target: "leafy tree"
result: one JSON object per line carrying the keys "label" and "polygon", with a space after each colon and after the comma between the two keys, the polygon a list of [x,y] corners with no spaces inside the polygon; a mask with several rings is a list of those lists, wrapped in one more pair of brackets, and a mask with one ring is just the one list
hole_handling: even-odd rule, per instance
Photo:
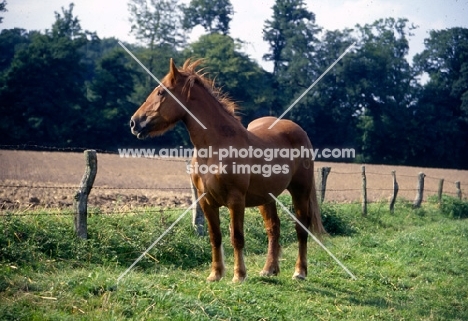
{"label": "leafy tree", "polygon": [[5,29],[0,32],[0,74],[5,72],[8,69],[15,54],[15,52],[26,46],[30,41],[30,34],[24,29],[17,28],[13,29]]}
{"label": "leafy tree", "polygon": [[[314,87],[290,112],[289,117],[300,124],[307,132],[313,143],[317,148],[334,147],[350,147],[355,145],[357,120],[356,113],[356,108],[352,98],[355,94],[350,85],[350,76],[346,72],[353,60],[353,54],[349,53],[331,70]],[[326,31],[316,49],[316,55],[314,61],[318,70],[324,71],[356,40],[352,35],[352,30],[346,29],[342,31]]]}
{"label": "leafy tree", "polygon": [[296,93],[306,88],[314,81],[317,71],[314,65],[314,58],[315,48],[318,42],[317,35],[320,31],[315,22],[315,14],[307,10],[303,0],[277,0],[273,8],[273,15],[272,19],[265,22],[264,33],[263,39],[269,43],[270,47],[270,53],[264,55],[264,60],[273,62],[274,68],[273,73],[275,77],[275,91],[282,93],[278,97],[273,108],[277,111],[286,107]]}
{"label": "leafy tree", "polygon": [[80,135],[80,129],[82,125],[82,111],[86,103],[83,92],[84,75],[78,50],[86,41],[85,37],[73,39],[68,37],[73,34],[69,30],[79,31],[78,25],[65,23],[71,15],[74,6],[70,6],[69,10],[62,9],[64,15],[56,14],[57,22],[53,25],[58,27],[46,35],[36,33],[31,36],[30,44],[20,49],[16,52],[9,69],[5,75],[4,86],[0,91],[0,110],[5,119],[0,128],[1,134],[5,141],[9,143],[21,143],[30,142],[51,143],[61,146],[70,144],[79,145]]}
{"label": "leafy tree", "polygon": [[183,25],[184,29],[191,29],[200,24],[204,29],[210,33],[218,32],[227,35],[229,32],[229,24],[232,18],[234,11],[230,0],[191,0],[189,6],[184,6],[182,10],[184,14]]}
{"label": "leafy tree", "polygon": [[416,55],[414,59],[418,73],[426,72],[429,75],[431,84],[434,84],[442,90],[446,92],[449,97],[453,99],[452,104],[454,109],[459,116],[461,110],[468,111],[468,29],[464,28],[453,28],[444,30],[430,32],[430,37],[425,40],[426,49],[420,54]]}
{"label": "leafy tree", "polygon": [[73,13],[74,3],[70,3],[68,11],[62,8],[62,14],[55,12],[55,17],[56,19],[53,25],[51,30],[47,32],[50,36],[57,38],[61,38],[61,37],[74,40],[72,39],[82,38],[85,34],[82,30],[78,17],[74,17]]}
{"label": "leafy tree", "polygon": [[415,157],[422,165],[464,168],[468,168],[467,162],[468,156],[468,138],[466,134],[468,130],[468,28],[452,28],[438,31],[431,31],[429,37],[425,41],[425,50],[414,57],[415,68],[419,75],[425,73],[429,74],[429,80],[424,86],[421,92],[419,101],[415,110],[415,124],[418,129],[415,141],[418,142]]}
{"label": "leafy tree", "polygon": [[264,55],[264,60],[273,62],[274,66],[274,74],[278,75],[292,63],[294,58],[301,58],[301,60],[307,60],[306,65],[311,60],[309,55],[313,52],[314,45],[317,41],[316,36],[320,30],[315,24],[315,14],[307,10],[303,0],[277,0],[273,8],[273,15],[272,20],[267,20],[265,23],[263,39],[269,43],[270,47],[270,53]]}
{"label": "leafy tree", "polygon": [[177,0],[130,0],[128,7],[130,12],[131,31],[137,39],[148,46],[151,51],[156,49],[156,47],[169,46],[173,48],[178,48],[185,44],[185,35],[181,31],[181,15]]}
{"label": "leafy tree", "polygon": [[357,26],[360,35],[357,50],[347,71],[348,79],[348,85],[357,96],[353,97],[359,121],[358,126],[360,132],[359,143],[362,148],[363,160],[368,162],[401,164],[405,163],[411,150],[412,126],[412,113],[411,108],[415,103],[416,78],[406,58],[409,47],[407,38],[413,27],[408,27],[407,19],[397,19],[390,18],[378,20],[371,25]]}
{"label": "leafy tree", "polygon": [[[167,69],[167,64],[159,64],[160,61],[166,61],[171,57],[175,58],[177,55],[177,49],[185,44],[185,36],[181,28],[181,12],[176,0],[130,0],[129,7],[132,25],[132,33],[147,47],[143,48],[138,48],[136,53],[145,66],[155,74],[162,65]],[[153,80],[148,74],[141,74],[143,78],[141,80],[141,85],[138,90],[140,99],[146,98],[147,93],[155,86]],[[134,65],[139,69],[141,67]]]}
{"label": "leafy tree", "polygon": [[[0,3],[0,12],[5,12],[7,11],[6,7],[7,3],[6,0],[2,0]],[[0,17],[0,23],[2,23],[3,19],[3,17]]]}
{"label": "leafy tree", "polygon": [[134,88],[134,69],[128,66],[126,54],[120,49],[115,49],[102,57],[98,63],[96,68],[95,75],[89,87],[91,92],[90,99],[90,107],[87,117],[87,131],[92,133],[93,137],[99,137],[99,148],[106,148],[124,143],[121,138],[117,140],[116,137],[122,137],[122,133],[128,133],[127,137],[131,136],[128,126],[128,122],[131,114],[133,113],[137,106],[129,101]]}
{"label": "leafy tree", "polygon": [[412,157],[414,132],[412,108],[414,107],[418,90],[415,75],[406,58],[409,50],[407,36],[411,32],[412,28],[405,19],[389,19],[380,19],[371,25],[357,26],[357,30],[329,31],[325,32],[315,54],[315,63],[322,72],[352,43],[357,41],[357,47],[339,62],[292,111],[291,117],[299,122],[308,132],[314,142],[320,147],[328,147],[357,145],[361,155],[361,160],[368,162],[402,164]]}

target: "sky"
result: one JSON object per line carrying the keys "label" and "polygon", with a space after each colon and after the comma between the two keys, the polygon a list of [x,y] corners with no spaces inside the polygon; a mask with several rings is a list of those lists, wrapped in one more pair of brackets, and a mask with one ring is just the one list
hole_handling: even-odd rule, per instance
{"label": "sky", "polygon": [[[316,24],[326,30],[352,28],[357,24],[373,23],[377,19],[390,17],[397,18],[405,18],[418,27],[410,41],[410,57],[424,49],[424,38],[428,37],[429,30],[437,30],[454,27],[463,27],[468,28],[468,0],[305,0],[308,10],[316,14]],[[137,42],[130,33],[129,11],[126,0],[74,0],[74,15],[79,18],[82,29],[96,32],[100,38],[114,37],[127,42],[133,43]],[[235,12],[230,25],[230,35],[245,42],[243,49],[249,56],[258,62],[267,70],[271,70],[272,64],[262,61],[262,56],[269,51],[268,44],[262,40],[262,31],[265,20],[270,19],[273,13],[272,8],[274,0],[263,1],[249,0],[231,0]],[[18,27],[29,30],[41,30],[50,29],[55,20],[54,11],[61,12],[62,7],[67,8],[71,0],[7,0],[7,12],[0,14],[3,18],[0,29],[7,29]],[[204,30],[198,27],[193,30],[190,40],[195,41]],[[179,3],[188,3],[190,0],[180,0]]]}

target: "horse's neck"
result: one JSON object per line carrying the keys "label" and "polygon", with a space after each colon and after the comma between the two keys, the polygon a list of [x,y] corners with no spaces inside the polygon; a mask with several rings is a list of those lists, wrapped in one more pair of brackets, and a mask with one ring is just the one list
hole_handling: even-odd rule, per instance
{"label": "horse's neck", "polygon": [[[184,117],[184,122],[188,130],[192,142],[196,148],[206,148],[207,146],[218,147],[232,140],[241,141],[247,138],[247,131],[240,122],[240,121],[221,108],[224,108],[210,96],[204,104],[199,103],[195,106],[191,106],[191,110],[196,119],[188,114]],[[201,123],[207,128],[205,130],[200,123]]]}

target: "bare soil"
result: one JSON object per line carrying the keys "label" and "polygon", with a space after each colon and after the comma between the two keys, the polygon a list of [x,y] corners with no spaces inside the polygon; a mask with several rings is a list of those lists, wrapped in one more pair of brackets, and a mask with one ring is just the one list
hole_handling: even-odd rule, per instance
{"label": "bare soil", "polygon": [[[185,161],[181,159],[165,159],[121,158],[117,155],[109,154],[98,154],[98,172],[88,203],[90,207],[97,207],[105,212],[126,211],[145,206],[155,206],[163,208],[186,207],[191,203],[190,179],[186,171]],[[72,208],[75,193],[84,173],[85,165],[83,153],[16,151],[0,150],[0,210],[10,210],[21,211],[31,208],[43,207],[50,208]],[[400,166],[365,165],[369,201],[386,201],[392,194],[392,179],[391,172],[395,169],[400,190],[397,196],[411,200],[416,197],[417,176],[420,171],[426,173],[424,198],[437,193],[439,179],[444,179],[444,193],[456,195],[455,181],[460,181],[463,193],[468,183],[468,171]],[[315,167],[332,167],[327,182],[326,201],[350,202],[359,200],[361,196],[361,164],[315,162]]]}
{"label": "bare soil", "polygon": [[[98,169],[95,181],[88,202],[88,207],[97,207],[105,211],[126,211],[136,207],[148,206],[169,207],[185,207],[191,203],[190,184],[190,178],[185,172],[185,161],[176,159],[160,160],[140,158],[121,158],[117,155],[105,154],[98,154]],[[0,209],[25,209],[33,207],[64,208],[72,208],[75,195],[85,170],[85,160],[82,153],[49,152],[15,151],[0,150]]]}

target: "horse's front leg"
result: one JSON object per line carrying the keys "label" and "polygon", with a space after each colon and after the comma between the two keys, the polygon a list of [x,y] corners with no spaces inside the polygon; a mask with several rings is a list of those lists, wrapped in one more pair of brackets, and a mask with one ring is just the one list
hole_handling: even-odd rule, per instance
{"label": "horse's front leg", "polygon": [[206,200],[202,198],[200,201],[200,205],[202,209],[207,220],[211,246],[212,248],[212,262],[210,275],[208,276],[207,281],[213,282],[214,281],[219,281],[223,277],[225,273],[224,258],[222,244],[222,237],[220,227],[219,208],[208,204]]}
{"label": "horse's front leg", "polygon": [[243,254],[244,242],[244,231],[243,227],[244,221],[245,201],[246,200],[242,199],[228,205],[230,213],[231,224],[230,228],[230,232],[231,242],[234,249],[234,271],[233,282],[240,282],[244,281],[247,275],[244,260]]}

